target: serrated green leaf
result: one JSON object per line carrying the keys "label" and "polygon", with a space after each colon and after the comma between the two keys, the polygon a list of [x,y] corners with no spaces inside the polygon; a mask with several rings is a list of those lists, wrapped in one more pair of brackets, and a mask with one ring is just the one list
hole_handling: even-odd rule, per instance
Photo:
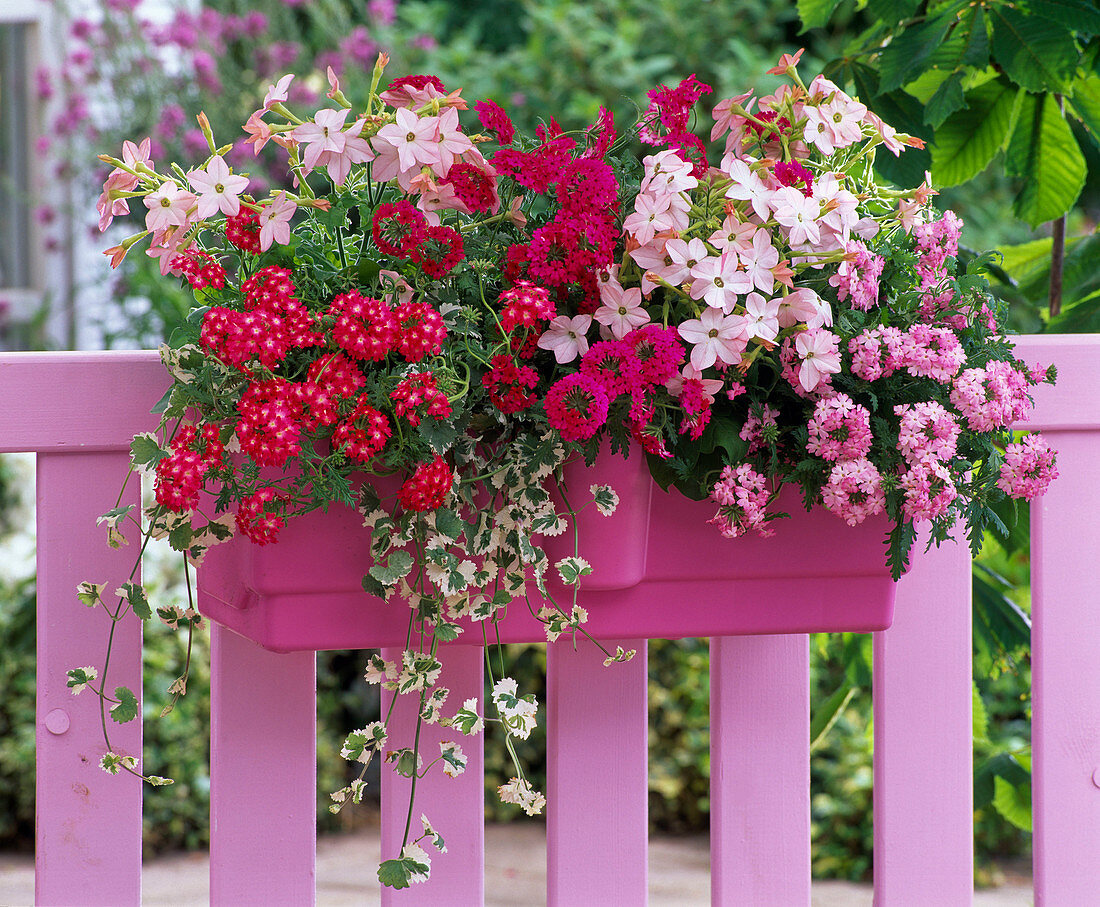
{"label": "serrated green leaf", "polygon": [[373,596],[379,598],[385,598],[386,593],[386,589],[384,585],[372,576],[368,574],[363,576],[361,582],[364,591]]}
{"label": "serrated green leaf", "polygon": [[939,86],[926,103],[924,118],[925,122],[937,128],[953,113],[965,106],[962,84],[964,78],[962,71],[957,71],[950,74]]}
{"label": "serrated green leaf", "polygon": [[1100,73],[1090,72],[1077,79],[1071,87],[1072,95],[1067,101],[1067,112],[1078,120],[1095,144],[1100,148]]}
{"label": "serrated green leaf", "polygon": [[369,575],[385,586],[392,586],[409,573],[413,565],[413,558],[408,552],[399,549],[392,552],[385,564],[374,564],[369,571]]}
{"label": "serrated green leaf", "polygon": [[1027,13],[1057,22],[1074,31],[1095,35],[1100,34],[1100,13],[1094,1],[1086,0],[1027,0],[1025,7]]}
{"label": "serrated green leaf", "polygon": [[411,872],[404,859],[390,859],[380,863],[377,872],[377,876],[381,885],[395,889],[403,889],[409,887],[411,878]]}
{"label": "serrated green leaf", "polygon": [[162,449],[152,434],[144,433],[134,437],[130,446],[132,462],[137,466],[152,466],[169,455],[169,451]]}
{"label": "serrated green leaf", "polygon": [[142,620],[146,620],[152,618],[152,610],[140,584],[124,583],[120,590],[129,604],[135,615]]}
{"label": "serrated green leaf", "polygon": [[117,723],[126,723],[137,717],[139,709],[138,699],[130,689],[121,686],[115,688],[114,695],[118,702],[110,711],[111,718]]}
{"label": "serrated green leaf", "polygon": [[803,24],[800,34],[810,29],[824,26],[839,4],[840,0],[798,0],[797,5],[799,16]]}
{"label": "serrated green leaf", "polygon": [[177,552],[184,552],[190,549],[194,536],[194,531],[189,521],[183,520],[175,524],[169,531],[167,536],[170,547]]}
{"label": "serrated green leaf", "polygon": [[931,150],[933,179],[938,185],[951,186],[966,182],[983,171],[1004,144],[1013,122],[1017,91],[1001,81],[987,83],[966,94],[967,108],[952,115],[936,130],[934,143]]}
{"label": "serrated green leaf", "polygon": [[1028,832],[1032,832],[1032,795],[1030,783],[1014,785],[1002,777],[998,776],[994,778],[994,789],[993,804],[1002,817],[1021,830]]}
{"label": "serrated green leaf", "polygon": [[465,524],[455,511],[447,509],[440,509],[435,512],[435,524],[437,531],[452,541],[457,540],[465,528]]}
{"label": "serrated green leaf", "polygon": [[988,730],[989,724],[987,711],[976,683],[972,682],[972,735],[975,741],[985,743],[988,739]]}
{"label": "serrated green leaf", "polygon": [[461,627],[455,624],[447,623],[441,623],[436,625],[433,632],[436,639],[445,642],[452,641],[458,638],[462,631]]}
{"label": "serrated green leaf", "polygon": [[867,0],[867,12],[872,18],[892,26],[916,14],[923,0]]}
{"label": "serrated green leaf", "polygon": [[1031,92],[1051,91],[1056,92],[1064,91],[1073,75],[1079,56],[1072,33],[1059,23],[1050,19],[1025,14],[1007,5],[989,6],[988,13],[992,26],[991,52],[993,57],[1016,84]]}
{"label": "serrated green leaf", "polygon": [[930,67],[930,57],[942,44],[955,20],[952,13],[946,12],[906,28],[901,34],[893,38],[880,56],[879,67],[879,92],[891,92],[910,82]]}
{"label": "serrated green leaf", "polygon": [[1023,97],[1018,118],[1009,143],[1005,160],[1006,171],[1022,179],[1023,185],[1014,205],[1017,216],[1034,228],[1045,222],[1059,218],[1071,208],[1081,193],[1087,174],[1087,164],[1069,126],[1052,95],[1028,95]]}

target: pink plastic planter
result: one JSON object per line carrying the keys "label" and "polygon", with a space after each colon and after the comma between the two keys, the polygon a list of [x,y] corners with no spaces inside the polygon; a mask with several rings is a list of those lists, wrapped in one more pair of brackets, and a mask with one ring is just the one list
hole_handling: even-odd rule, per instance
{"label": "pink plastic planter", "polygon": [[[610,483],[620,495],[619,508],[608,518],[588,507],[577,520],[581,553],[595,568],[582,582],[580,602],[590,613],[586,628],[593,636],[606,639],[883,630],[892,622],[895,587],[885,563],[886,519],[879,517],[852,529],[822,508],[806,514],[796,493],[787,489],[778,503],[792,518],[775,522],[774,536],[725,539],[707,522],[715,513],[714,505],[663,492],[652,481],[641,457],[603,457],[590,469],[581,464],[568,467],[567,478],[571,504],[581,504],[593,482]],[[370,566],[369,536],[356,512],[334,505],[327,514],[316,512],[289,522],[275,545],[257,546],[240,537],[212,549],[199,572],[199,609],[210,618],[269,649],[281,652],[405,645],[409,609],[396,602],[388,604],[363,592],[360,579]],[[544,630],[521,602],[513,602],[499,629],[504,642],[545,642]],[[546,545],[552,561],[572,553],[572,536],[567,534]],[[459,641],[481,640],[481,628],[474,626]]]}

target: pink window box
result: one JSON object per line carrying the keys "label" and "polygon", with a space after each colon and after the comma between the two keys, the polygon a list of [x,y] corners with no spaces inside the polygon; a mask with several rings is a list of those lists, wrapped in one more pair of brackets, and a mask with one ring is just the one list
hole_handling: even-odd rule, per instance
{"label": "pink window box", "polygon": [[[575,466],[568,472],[571,504],[578,505],[594,482],[611,484],[620,495],[619,507],[611,517],[602,517],[590,505],[577,518],[581,555],[593,565],[594,573],[583,578],[579,602],[590,613],[586,628],[596,638],[664,638],[843,631],[866,632],[890,627],[896,589],[884,560],[888,520],[880,516],[853,528],[821,508],[806,514],[796,491],[785,488],[778,505],[792,517],[774,522],[774,536],[725,539],[708,523],[716,506],[662,491],[651,479],[641,456],[601,458],[593,467]],[[355,511],[335,504],[327,514],[317,512],[289,521],[276,544],[257,546],[240,537],[211,549],[199,573],[198,605],[203,614],[266,648],[277,652],[404,646],[408,627],[409,609],[398,601],[387,603],[362,591],[361,578],[370,565],[369,536]],[[543,626],[516,600],[499,626],[503,642],[545,642]],[[552,561],[572,553],[572,536],[568,533],[545,544]],[[482,628],[473,624],[459,641],[481,640]],[[568,608],[572,601],[558,585],[555,595]],[[497,635],[487,626],[490,642]]]}

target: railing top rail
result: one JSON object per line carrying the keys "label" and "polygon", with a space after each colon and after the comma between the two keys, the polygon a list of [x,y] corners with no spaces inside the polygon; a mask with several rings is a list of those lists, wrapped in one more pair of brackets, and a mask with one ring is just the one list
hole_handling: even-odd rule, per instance
{"label": "railing top rail", "polygon": [[67,450],[98,451],[127,449],[134,433],[155,429],[157,419],[150,412],[167,387],[168,379],[156,351],[127,351],[0,354],[0,452],[61,452]]}
{"label": "railing top rail", "polygon": [[1096,389],[1095,376],[1100,358],[1100,334],[1044,334],[1040,335],[1022,335],[1010,337],[1015,346],[1015,355],[1032,366],[1055,364],[1058,370],[1058,381],[1055,386],[1042,385],[1034,389],[1035,408],[1027,421],[1012,426],[1017,429],[1050,430],[1100,430],[1100,396]]}
{"label": "railing top rail", "polygon": [[[132,351],[0,353],[0,452],[59,452],[65,450],[125,450],[133,434],[151,429],[156,423],[150,412],[168,384],[157,351]],[[1100,354],[1100,334],[1052,334],[1013,336],[1017,355],[1032,365],[1054,363],[1060,372],[1057,386],[1042,385],[1034,390],[1036,408],[1027,422],[1013,426],[1020,429],[1075,430],[1100,430],[1100,394],[1096,393],[1093,377]]]}

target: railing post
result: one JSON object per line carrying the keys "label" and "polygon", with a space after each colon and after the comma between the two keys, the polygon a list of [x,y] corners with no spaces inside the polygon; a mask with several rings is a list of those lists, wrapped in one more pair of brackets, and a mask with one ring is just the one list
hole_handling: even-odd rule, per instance
{"label": "railing post", "polygon": [[[89,691],[75,698],[65,684],[68,669],[100,664],[112,622],[81,604],[76,595],[79,582],[107,583],[105,598],[128,577],[135,548],[108,549],[105,528],[96,525],[96,518],[111,507],[130,462],[127,453],[62,453],[37,455],[37,506],[36,901],[43,904],[138,905],[141,901],[141,781],[130,776],[111,777],[99,765],[105,749],[98,699]],[[140,699],[142,687],[141,622],[132,615],[115,625],[107,693],[119,686],[129,687]],[[122,726],[106,718],[115,751],[141,758],[142,734],[140,718]],[[136,488],[123,503],[137,503]]]}
{"label": "railing post", "polygon": [[967,543],[951,541],[923,553],[928,534],[922,532],[914,546],[911,569],[898,584],[893,627],[874,634],[874,870],[875,904],[969,904],[973,898],[973,837],[971,563]]}
{"label": "railing post", "polygon": [[645,905],[648,895],[648,706],[646,640],[614,640],[603,643],[613,652],[618,645],[638,652],[631,662],[603,667],[603,653],[587,641],[578,641],[575,648],[564,638],[548,649],[547,704],[547,888],[549,905]]}
{"label": "railing post", "polygon": [[1097,530],[1097,508],[1100,495],[1100,458],[1096,431],[1047,431],[1046,438],[1057,451],[1059,476],[1042,499],[1032,504],[1033,579],[1032,640],[1033,717],[1034,877],[1036,905],[1094,904],[1100,892],[1100,626],[1100,598],[1096,590],[1096,573],[1100,560],[1100,534]]}
{"label": "railing post", "polygon": [[776,636],[770,635],[711,639],[711,902],[715,905],[741,904],[786,906],[810,903],[809,645],[807,635]]}
{"label": "railing post", "polygon": [[283,904],[312,905],[315,900],[316,814],[316,653],[274,654],[216,624],[211,626],[211,809],[210,892],[212,904],[238,906]]}
{"label": "railing post", "polygon": [[[447,777],[438,763],[417,781],[416,796],[410,824],[410,841],[422,835],[422,813],[446,842],[447,852],[440,855],[427,841],[421,844],[432,860],[430,879],[404,890],[382,889],[382,905],[480,905],[484,898],[484,734],[463,736],[460,732],[435,724],[421,726],[420,749],[425,767],[440,756],[440,741],[458,742],[467,758],[466,770],[456,777]],[[444,665],[438,682],[450,690],[443,714],[453,714],[468,698],[477,698],[480,712],[484,716],[484,648],[468,645],[447,645],[439,658]],[[382,860],[398,857],[408,815],[410,780],[396,774],[391,764],[381,768],[382,812]],[[410,745],[414,738],[418,697],[412,694],[398,696],[388,734],[396,746]],[[401,663],[401,649],[382,649],[383,658]],[[395,694],[383,690],[382,707],[384,717]]]}

